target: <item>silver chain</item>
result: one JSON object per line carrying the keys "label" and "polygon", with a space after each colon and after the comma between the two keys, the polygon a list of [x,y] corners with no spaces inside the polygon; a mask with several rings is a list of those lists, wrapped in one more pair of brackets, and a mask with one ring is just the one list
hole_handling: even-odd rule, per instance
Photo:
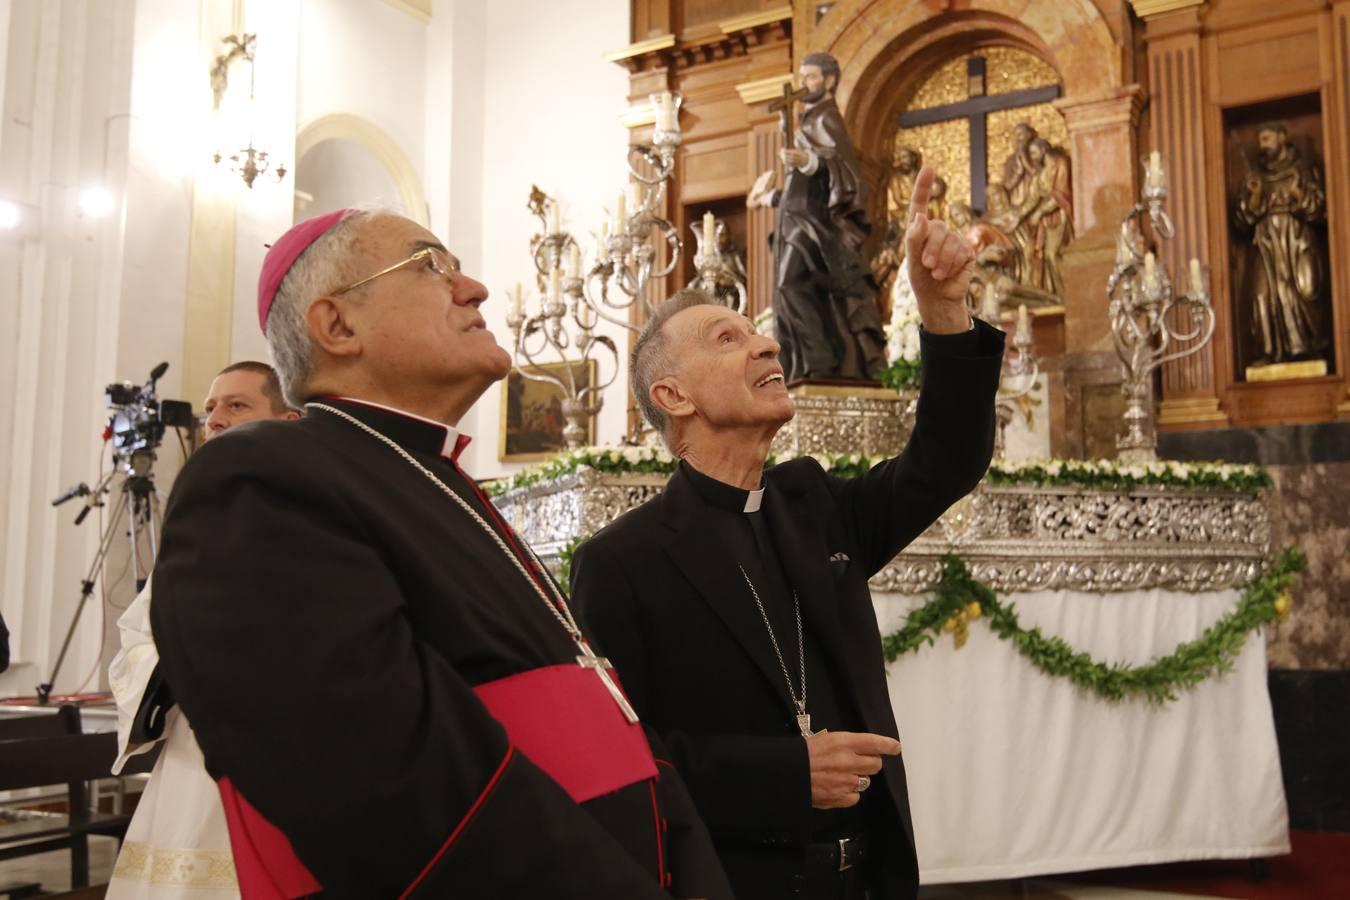
{"label": "silver chain", "polygon": [[807,695],[803,629],[799,599],[795,588],[792,592],[794,607],[799,655],[801,694],[799,699],[793,688],[792,681],[773,628],[757,590],[743,566],[737,565],[753,597],[764,624],[784,677],[790,697],[799,715],[805,715]]}
{"label": "silver chain", "polygon": [[[306,404],[307,408],[322,410],[347,421],[387,445],[431,481],[474,519],[513,563],[551,612],[577,644],[591,656],[590,650],[563,597],[551,580],[544,577],[537,579],[531,576],[517,555],[511,551],[499,533],[470,505],[432,472],[419,462],[397,443],[382,433],[343,411],[325,404],[312,402]],[[544,568],[530,547],[522,543],[522,552],[529,554],[530,558],[542,574]],[[547,581],[556,598],[556,603],[546,594],[540,584],[540,580]]]}

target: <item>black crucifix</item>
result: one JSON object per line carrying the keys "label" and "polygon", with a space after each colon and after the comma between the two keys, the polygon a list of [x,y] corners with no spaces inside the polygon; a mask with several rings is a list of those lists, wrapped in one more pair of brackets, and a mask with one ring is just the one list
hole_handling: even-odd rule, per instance
{"label": "black crucifix", "polygon": [[970,134],[970,162],[971,206],[978,214],[985,211],[988,161],[987,115],[992,112],[1022,107],[1050,101],[1061,96],[1061,87],[1056,84],[991,95],[985,93],[986,59],[980,55],[967,59],[968,87],[968,99],[957,103],[900,113],[898,123],[901,128],[908,128],[961,118],[968,118]]}

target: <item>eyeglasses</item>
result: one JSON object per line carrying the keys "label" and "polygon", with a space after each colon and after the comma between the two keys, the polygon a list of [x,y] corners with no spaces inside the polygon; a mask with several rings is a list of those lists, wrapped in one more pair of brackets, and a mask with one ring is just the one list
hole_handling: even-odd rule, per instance
{"label": "eyeglasses", "polygon": [[449,282],[453,282],[454,276],[460,272],[459,265],[446,251],[436,247],[425,247],[418,250],[406,259],[334,292],[335,296],[354,290],[378,278],[422,261],[427,261],[430,269],[443,277]]}

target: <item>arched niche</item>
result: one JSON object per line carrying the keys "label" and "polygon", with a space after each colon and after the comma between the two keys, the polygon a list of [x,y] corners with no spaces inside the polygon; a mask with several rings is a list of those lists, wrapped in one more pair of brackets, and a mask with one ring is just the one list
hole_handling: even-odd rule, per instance
{"label": "arched niche", "polygon": [[972,0],[960,11],[922,0],[839,0],[811,33],[809,49],[830,52],[841,64],[841,76],[837,99],[851,125],[862,124],[864,113],[879,90],[912,67],[922,68],[923,57],[936,45],[965,43],[966,47],[978,46],[972,42],[995,35],[1040,54],[1062,75],[1066,97],[1085,97],[1122,84],[1122,53],[1099,9],[1089,0]]}
{"label": "arched niche", "polygon": [[1065,347],[1069,352],[1101,350],[1109,346],[1109,330],[1099,292],[1112,266],[1111,242],[1119,220],[1137,194],[1139,169],[1137,128],[1143,93],[1138,85],[1124,84],[1125,52],[1099,7],[1091,0],[968,0],[960,5],[919,0],[838,0],[819,22],[798,34],[797,57],[811,51],[830,52],[842,67],[837,100],[869,175],[877,176],[901,107],[914,86],[949,58],[993,45],[1013,46],[1034,54],[1055,69],[1063,92],[1055,106],[1063,116],[1069,136],[1076,240],[1065,253]]}
{"label": "arched niche", "polygon": [[313,195],[314,200],[297,218],[304,218],[347,205],[371,201],[393,202],[411,219],[425,226],[429,224],[428,208],[419,178],[411,163],[393,138],[372,122],[354,114],[335,113],[319,117],[300,128],[296,141],[296,185],[298,191]]}
{"label": "arched niche", "polygon": [[[1017,47],[1037,55],[1057,71],[1064,94],[1056,104],[1064,114],[1069,133],[1075,193],[1085,201],[1075,206],[1076,227],[1081,235],[1115,214],[1118,203],[1103,206],[1094,199],[1104,194],[1114,197],[1132,194],[1137,116],[1141,96],[1137,87],[1122,85],[1122,51],[1097,6],[1089,0],[972,0],[964,10],[953,10],[921,0],[840,0],[808,35],[808,49],[830,52],[840,62],[841,76],[837,99],[864,164],[874,172],[888,145],[900,107],[912,87],[945,61],[962,53],[994,45]],[[1116,167],[1089,174],[1079,162],[1089,157]],[[1100,181],[1124,181],[1124,191]]]}

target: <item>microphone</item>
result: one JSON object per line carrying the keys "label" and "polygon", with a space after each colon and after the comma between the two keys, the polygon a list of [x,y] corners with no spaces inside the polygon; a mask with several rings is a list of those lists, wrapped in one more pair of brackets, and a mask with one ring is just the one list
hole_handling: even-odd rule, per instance
{"label": "microphone", "polygon": [[87,495],[91,490],[86,483],[79,483],[51,501],[51,506],[57,506],[77,496]]}
{"label": "microphone", "polygon": [[153,368],[150,374],[150,382],[153,383],[163,376],[169,367],[169,363],[165,360]]}

